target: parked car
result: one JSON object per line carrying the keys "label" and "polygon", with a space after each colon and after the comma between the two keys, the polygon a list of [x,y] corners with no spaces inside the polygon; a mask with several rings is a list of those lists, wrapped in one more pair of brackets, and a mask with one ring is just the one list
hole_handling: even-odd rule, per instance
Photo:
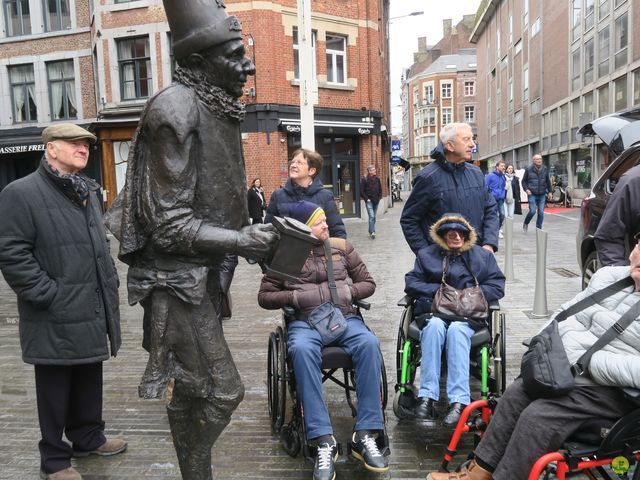
{"label": "parked car", "polygon": [[578,132],[588,137],[596,135],[608,146],[611,156],[615,158],[594,184],[590,193],[581,203],[581,218],[577,235],[577,255],[582,274],[582,281],[583,289],[587,285],[591,277],[600,266],[594,240],[594,235],[610,197],[620,177],[631,168],[640,163],[640,107],[634,109],[601,117],[582,127]]}

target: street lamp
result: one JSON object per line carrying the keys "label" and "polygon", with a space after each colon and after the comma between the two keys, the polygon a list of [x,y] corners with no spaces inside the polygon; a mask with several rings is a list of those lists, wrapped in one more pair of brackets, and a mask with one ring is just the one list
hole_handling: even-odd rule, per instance
{"label": "street lamp", "polygon": [[389,21],[392,21],[401,18],[413,16],[419,16],[424,14],[424,11],[415,11],[407,14],[389,18]]}

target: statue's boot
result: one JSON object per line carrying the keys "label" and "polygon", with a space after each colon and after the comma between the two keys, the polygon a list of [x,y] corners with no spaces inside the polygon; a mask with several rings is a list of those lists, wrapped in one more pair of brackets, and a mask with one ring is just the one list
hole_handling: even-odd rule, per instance
{"label": "statue's boot", "polygon": [[168,409],[168,416],[175,447],[183,480],[212,480],[211,461],[211,450],[215,442],[229,422],[225,421],[211,421],[205,422],[201,417],[185,412]]}

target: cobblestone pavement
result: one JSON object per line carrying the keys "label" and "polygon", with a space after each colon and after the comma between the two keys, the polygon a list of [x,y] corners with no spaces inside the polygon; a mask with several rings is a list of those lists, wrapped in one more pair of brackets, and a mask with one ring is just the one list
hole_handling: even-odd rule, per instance
{"label": "cobblestone pavement", "polygon": [[[312,469],[300,458],[290,458],[281,448],[277,437],[272,436],[267,413],[266,369],[268,336],[281,322],[279,312],[260,310],[256,298],[260,277],[258,268],[241,261],[232,289],[235,316],[224,324],[226,335],[246,387],[246,397],[213,449],[214,479],[309,479]],[[437,468],[450,433],[444,429],[426,430],[396,419],[391,408],[395,378],[395,345],[401,310],[395,303],[403,296],[404,275],[413,265],[413,255],[404,240],[399,224],[402,202],[379,214],[376,240],[368,239],[366,219],[346,219],[349,237],[361,254],[377,283],[377,291],[371,298],[372,307],[365,319],[380,338],[386,364],[390,396],[387,411],[387,428],[391,443],[390,473],[378,475],[364,471],[358,462],[341,457],[338,467],[338,479],[423,479],[429,470]],[[141,308],[127,306],[125,289],[121,288],[123,346],[118,357],[105,363],[104,412],[108,435],[125,437],[129,443],[127,453],[110,458],[90,458],[73,461],[86,480],[155,479],[180,479],[163,401],[140,400],[137,395],[137,386],[146,362],[146,356],[141,347]],[[32,367],[21,363],[15,297],[0,276],[0,448],[0,480],[29,480],[38,478],[39,458],[37,444],[39,437]],[[514,267],[516,279],[508,284],[502,307],[507,314],[508,379],[517,375],[523,339],[530,337],[546,319],[529,319],[525,312],[532,309],[535,279],[535,231],[523,234],[521,226],[522,217],[516,216],[514,228]],[[566,211],[549,209],[543,226],[549,234],[546,279],[548,306],[551,311],[576,294],[580,287],[575,251],[575,237],[579,216],[578,209]],[[337,438],[345,447],[353,423],[341,390],[333,385],[325,388]],[[125,282],[126,269],[119,264],[122,286]],[[497,254],[499,265],[504,266],[503,252]],[[470,439],[463,444],[470,449]]]}

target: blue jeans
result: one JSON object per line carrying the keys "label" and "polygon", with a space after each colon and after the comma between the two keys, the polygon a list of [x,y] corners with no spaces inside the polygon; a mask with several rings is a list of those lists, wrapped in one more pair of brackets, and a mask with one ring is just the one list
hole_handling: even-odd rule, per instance
{"label": "blue jeans", "polygon": [[441,367],[442,351],[446,343],[446,357],[448,373],[447,378],[447,398],[450,403],[458,402],[466,405],[470,403],[470,392],[469,379],[471,338],[475,331],[465,322],[454,322],[448,323],[437,317],[432,317],[421,331],[421,349],[422,353],[420,371],[420,385],[418,396],[439,400],[439,382]]}
{"label": "blue jeans", "polygon": [[377,210],[378,204],[371,201],[365,202],[368,215],[368,230],[369,234],[375,233],[376,214]]}
{"label": "blue jeans", "polygon": [[[322,345],[318,333],[305,322],[297,320],[288,324],[288,352],[292,361],[297,387],[304,411],[304,418],[308,438],[312,439],[324,435],[333,434],[328,411],[323,398],[321,364],[321,351]],[[347,321],[347,328],[339,343],[352,358],[355,371],[355,379],[357,399],[357,414],[354,430],[380,430],[384,428],[380,397],[381,355],[378,339],[366,326],[359,316],[348,316]]]}
{"label": "blue jeans", "polygon": [[501,199],[496,199],[497,206],[499,215],[499,227],[502,228],[505,216],[504,211],[504,205],[505,199],[503,198]]}
{"label": "blue jeans", "polygon": [[533,194],[528,196],[529,206],[529,210],[524,221],[524,225],[528,225],[537,211],[538,215],[537,214],[536,227],[542,230],[542,226],[544,215],[544,211],[546,196],[545,194]]}

